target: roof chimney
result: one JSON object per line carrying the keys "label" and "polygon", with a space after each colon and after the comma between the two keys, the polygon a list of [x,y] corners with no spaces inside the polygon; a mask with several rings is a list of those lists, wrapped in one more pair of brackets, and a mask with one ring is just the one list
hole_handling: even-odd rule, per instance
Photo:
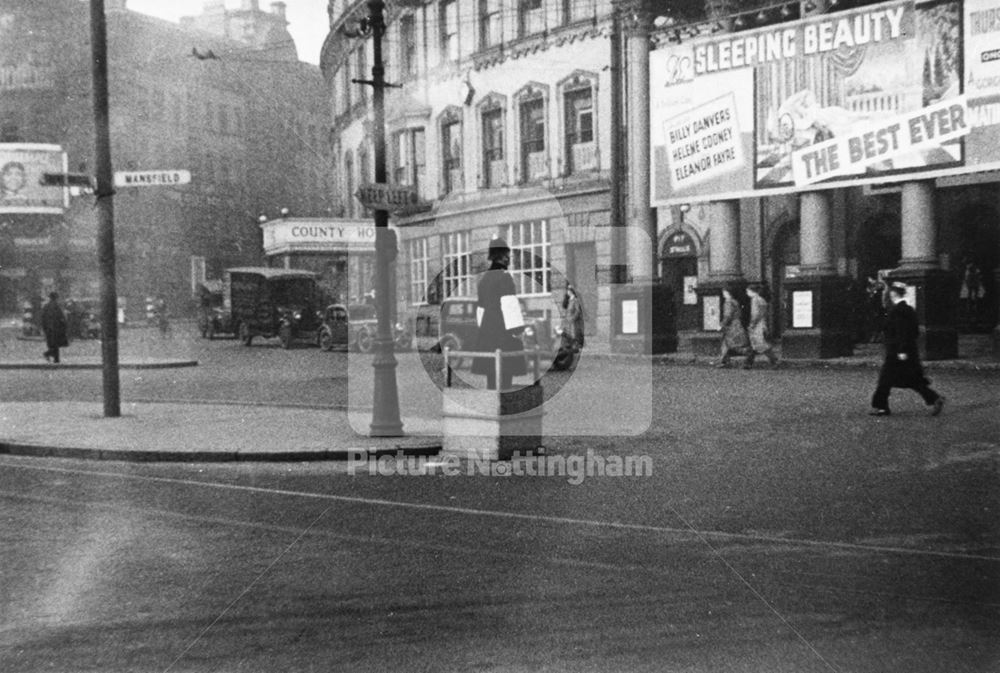
{"label": "roof chimney", "polygon": [[244,11],[259,12],[259,0],[242,0],[242,10]]}
{"label": "roof chimney", "polygon": [[271,13],[285,21],[286,17],[286,2],[278,2],[272,2],[270,6],[271,8]]}
{"label": "roof chimney", "polygon": [[225,4],[224,0],[204,0],[203,9],[203,14],[210,14],[225,13]]}

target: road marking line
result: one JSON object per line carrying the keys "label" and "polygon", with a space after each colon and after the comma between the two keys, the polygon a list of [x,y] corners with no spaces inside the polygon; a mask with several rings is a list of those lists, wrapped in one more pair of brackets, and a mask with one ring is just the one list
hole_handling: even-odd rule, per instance
{"label": "road marking line", "polygon": [[681,536],[694,539],[709,538],[810,547],[842,549],[868,553],[882,553],[919,556],[931,556],[955,559],[1000,562],[1000,556],[873,545],[865,545],[843,542],[777,537],[645,524],[595,520],[494,510],[487,510],[441,505],[298,491],[186,479],[137,475],[101,471],[18,464],[0,459],[1,466],[28,470],[43,471],[188,486],[349,503],[370,506],[417,510],[544,523]]}

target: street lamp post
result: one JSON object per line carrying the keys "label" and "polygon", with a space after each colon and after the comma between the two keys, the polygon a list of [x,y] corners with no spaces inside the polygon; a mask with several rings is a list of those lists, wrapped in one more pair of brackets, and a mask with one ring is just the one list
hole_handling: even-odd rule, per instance
{"label": "street lamp post", "polygon": [[[388,228],[388,210],[374,208],[374,218],[376,237],[376,286],[377,330],[374,342],[373,371],[374,378],[373,397],[373,414],[370,426],[371,436],[386,437],[403,436],[403,431],[400,416],[396,375],[397,361],[394,355],[394,343],[391,326],[391,311],[396,299],[391,277],[391,267],[397,255],[396,233]],[[382,40],[385,30],[383,0],[368,0],[368,28],[371,32],[373,43],[372,81],[353,80],[358,83],[372,85],[373,91],[374,160],[375,182],[381,185],[387,183],[385,150],[384,91],[386,86],[382,52]]]}
{"label": "street lamp post", "polygon": [[107,47],[106,23],[103,0],[90,0],[95,133],[96,141],[96,193],[98,218],[98,232],[97,243],[100,273],[100,285],[102,337],[102,356],[104,417],[120,417],[120,394],[115,247],[114,242],[113,178],[111,156],[109,111]]}

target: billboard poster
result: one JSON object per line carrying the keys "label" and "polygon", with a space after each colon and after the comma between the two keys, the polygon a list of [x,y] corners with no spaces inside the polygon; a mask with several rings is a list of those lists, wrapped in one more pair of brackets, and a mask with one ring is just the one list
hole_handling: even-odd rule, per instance
{"label": "billboard poster", "polygon": [[973,166],[994,163],[1000,160],[1000,88],[1000,9],[995,0],[965,0],[964,38],[965,68],[965,91],[968,101],[971,131],[967,144],[967,162]]}
{"label": "billboard poster", "polygon": [[62,214],[68,205],[68,190],[62,187],[42,186],[40,182],[43,173],[65,173],[67,169],[67,159],[65,153],[60,146],[41,144],[0,144],[0,213],[27,213]]}
{"label": "billboard poster", "polygon": [[657,47],[650,56],[652,206],[711,199],[747,197],[934,177],[1000,168],[1000,11],[993,0],[944,0],[932,2],[905,0],[878,4],[740,32],[701,37]]}

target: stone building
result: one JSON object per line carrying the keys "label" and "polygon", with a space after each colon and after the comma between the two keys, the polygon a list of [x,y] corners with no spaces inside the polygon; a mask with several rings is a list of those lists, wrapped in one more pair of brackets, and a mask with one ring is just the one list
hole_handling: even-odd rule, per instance
{"label": "stone building", "polygon": [[[615,344],[615,264],[626,264],[625,285],[666,287],[669,300],[651,304],[699,353],[717,352],[717,303],[722,286],[767,282],[773,295],[770,322],[788,357],[826,357],[849,354],[856,344],[878,336],[866,284],[881,273],[909,284],[923,324],[925,355],[934,358],[958,356],[959,333],[987,333],[997,324],[1000,192],[995,177],[1000,158],[990,155],[998,133],[993,69],[984,64],[993,25],[976,17],[989,9],[987,0],[961,0],[923,5],[855,0],[770,3],[720,0],[668,3],[651,0],[440,0],[389,4],[384,55],[388,81],[402,85],[386,92],[388,181],[415,187],[426,209],[392,216],[401,241],[396,283],[401,309],[410,310],[448,295],[470,293],[490,236],[511,238],[522,295],[533,308],[552,311],[565,275],[582,288],[595,341]],[[809,88],[813,105],[848,117],[858,132],[894,115],[926,113],[960,99],[957,119],[968,120],[960,135],[863,163],[852,172],[809,183],[795,183],[787,169],[809,144],[825,149],[855,130],[826,128],[805,139],[808,125],[793,121],[789,138],[780,138],[781,114]],[[340,212],[351,217],[362,213],[352,194],[373,176],[371,94],[350,80],[371,78],[371,38],[354,30],[367,12],[366,2],[330,1],[331,28],[320,66],[333,92],[334,136]],[[710,100],[728,95],[742,108],[725,152],[734,162],[706,181],[670,181],[667,128]],[[782,50],[781,36],[805,49],[810,38],[820,58]],[[612,130],[623,130],[621,169],[615,170]],[[704,81],[695,77],[693,59],[716,58]],[[622,74],[619,80],[611,57],[614,38],[621,38]],[[768,56],[750,65],[744,62],[748,43]],[[624,242],[609,235],[616,221],[629,226]],[[899,47],[868,45],[877,28],[879,40],[899,39]],[[611,95],[616,83],[621,86],[621,108],[614,110]],[[771,32],[778,47],[767,52]]]}
{"label": "stone building", "polygon": [[[220,276],[224,267],[262,262],[260,216],[276,217],[283,207],[300,216],[321,216],[330,214],[331,162],[329,148],[327,100],[318,68],[298,61],[281,3],[274,3],[268,13],[249,0],[236,10],[226,10],[221,1],[205,1],[202,15],[175,24],[130,11],[124,0],[106,2],[108,37],[112,158],[114,171],[187,170],[193,175],[190,184],[161,187],[118,187],[115,197],[115,228],[119,294],[130,320],[143,316],[147,296],[162,295],[177,315],[191,307],[199,281]],[[1,49],[10,68],[21,74],[5,79],[0,104],[0,143],[52,143],[65,149],[70,171],[93,174],[94,130],[91,100],[89,5],[71,0],[3,1],[0,5]],[[91,196],[73,195],[65,212],[59,215],[3,214],[0,238],[0,313],[13,313],[29,296],[56,288],[66,297],[97,296],[96,221]]]}

